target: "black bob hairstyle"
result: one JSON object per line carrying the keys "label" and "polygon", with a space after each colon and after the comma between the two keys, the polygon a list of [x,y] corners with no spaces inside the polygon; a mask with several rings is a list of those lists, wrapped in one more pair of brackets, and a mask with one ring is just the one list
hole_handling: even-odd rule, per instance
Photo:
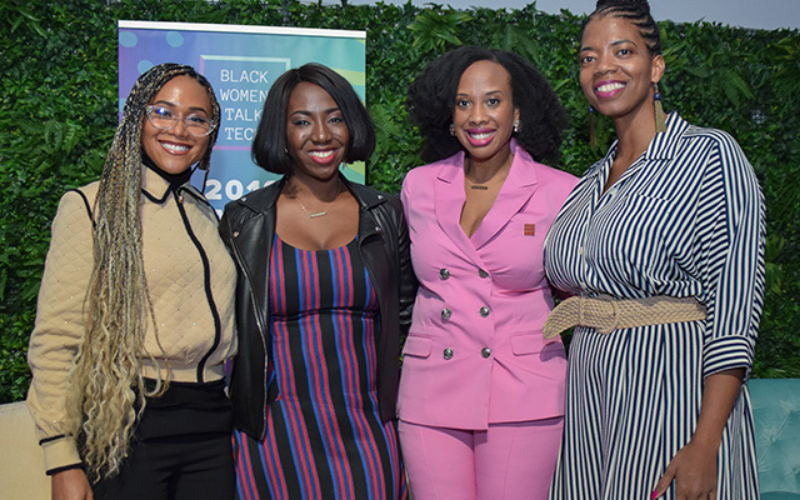
{"label": "black bob hairstyle", "polygon": [[321,64],[309,63],[300,67],[286,71],[273,84],[265,101],[263,111],[252,146],[251,154],[255,163],[265,170],[280,174],[292,174],[293,163],[288,151],[286,132],[288,102],[292,92],[299,83],[306,82],[314,84],[324,89],[336,103],[341,111],[350,136],[345,162],[365,161],[375,149],[375,134],[373,125],[369,115],[351,85],[341,76],[331,69]]}
{"label": "black bob hairstyle", "polygon": [[457,138],[451,135],[450,128],[453,118],[457,88],[462,75],[469,66],[478,61],[488,60],[503,66],[510,76],[513,104],[520,112],[520,132],[513,134],[517,141],[537,162],[558,162],[561,134],[567,123],[565,112],[547,79],[528,61],[512,52],[475,46],[464,46],[447,52],[429,64],[410,86],[406,101],[406,106],[412,123],[418,127],[425,140],[421,159],[429,163],[449,157],[464,149]]}

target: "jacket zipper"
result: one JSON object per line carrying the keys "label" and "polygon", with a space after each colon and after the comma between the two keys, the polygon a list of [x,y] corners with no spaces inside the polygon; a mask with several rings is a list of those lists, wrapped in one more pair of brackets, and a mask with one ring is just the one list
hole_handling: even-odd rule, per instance
{"label": "jacket zipper", "polygon": [[[268,352],[265,337],[266,328],[262,321],[262,316],[259,312],[259,308],[254,294],[253,280],[251,278],[248,268],[243,265],[244,260],[241,256],[238,248],[235,243],[234,238],[231,238],[230,246],[233,250],[234,256],[240,269],[242,269],[246,279],[250,285],[250,298],[254,312],[256,312],[255,317],[259,331],[265,358],[263,377],[263,386],[265,392],[267,388],[268,358]],[[262,425],[260,429],[260,438],[263,439],[265,435],[267,418],[266,403],[263,407],[263,416]]]}
{"label": "jacket zipper", "polygon": [[[370,259],[364,258],[364,253],[362,247],[365,242],[368,238],[375,237],[381,234],[383,230],[376,231],[371,231],[362,236],[359,234],[359,251],[362,260],[366,265],[368,274],[371,280],[373,280],[378,302],[379,312],[381,309],[381,305],[384,304],[383,300],[381,287],[377,283],[377,277]],[[379,316],[381,320],[380,329],[381,335],[376,339],[378,343],[377,349],[378,355],[376,361],[376,374],[377,376],[379,366],[385,354],[383,351],[385,342],[384,339],[384,313]],[[370,214],[376,227],[380,227],[374,216]],[[380,401],[380,393],[378,393],[378,401]],[[378,390],[376,378],[376,391]]]}

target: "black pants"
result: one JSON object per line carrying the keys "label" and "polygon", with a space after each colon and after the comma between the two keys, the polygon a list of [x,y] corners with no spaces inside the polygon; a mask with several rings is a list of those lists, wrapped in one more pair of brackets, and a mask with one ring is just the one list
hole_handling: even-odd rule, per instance
{"label": "black pants", "polygon": [[117,476],[99,481],[93,488],[97,500],[229,500],[235,497],[235,477],[231,439],[231,421],[230,404],[223,392],[224,381],[206,384],[171,383],[168,392],[159,398],[148,398],[144,414],[137,426],[129,455]]}

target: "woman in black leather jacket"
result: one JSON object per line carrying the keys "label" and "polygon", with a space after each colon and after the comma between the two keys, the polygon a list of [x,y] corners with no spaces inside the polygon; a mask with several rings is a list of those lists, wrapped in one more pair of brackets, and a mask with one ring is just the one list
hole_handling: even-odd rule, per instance
{"label": "woman in black leather jacket", "polygon": [[234,412],[238,491],[257,492],[262,499],[276,496],[330,498],[343,495],[358,498],[404,498],[405,486],[396,440],[395,415],[401,336],[407,332],[417,285],[410,265],[408,232],[399,200],[361,185],[352,184],[339,173],[339,163],[366,159],[374,149],[374,129],[366,111],[348,82],[325,66],[309,64],[283,74],[271,88],[253,146],[253,158],[265,170],[285,174],[281,180],[227,205],[220,230],[235,259],[239,273],[237,289],[237,322],[240,352],[232,372],[231,389]]}

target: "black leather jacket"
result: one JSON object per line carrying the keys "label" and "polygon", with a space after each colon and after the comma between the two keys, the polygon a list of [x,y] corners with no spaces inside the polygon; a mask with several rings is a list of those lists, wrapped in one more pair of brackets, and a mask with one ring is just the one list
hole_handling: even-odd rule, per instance
{"label": "black leather jacket", "polygon": [[[236,317],[239,344],[230,385],[235,427],[261,440],[265,436],[267,395],[267,354],[270,343],[268,316],[268,264],[275,231],[276,201],[285,182],[285,178],[227,205],[219,227],[222,239],[231,251],[237,266]],[[417,285],[410,260],[408,232],[400,200],[359,184],[352,184],[342,177],[343,181],[360,205],[358,237],[359,248],[371,280],[377,291],[381,320],[378,344],[378,393],[381,418],[385,421],[396,419],[396,406],[401,335],[408,332]]]}

